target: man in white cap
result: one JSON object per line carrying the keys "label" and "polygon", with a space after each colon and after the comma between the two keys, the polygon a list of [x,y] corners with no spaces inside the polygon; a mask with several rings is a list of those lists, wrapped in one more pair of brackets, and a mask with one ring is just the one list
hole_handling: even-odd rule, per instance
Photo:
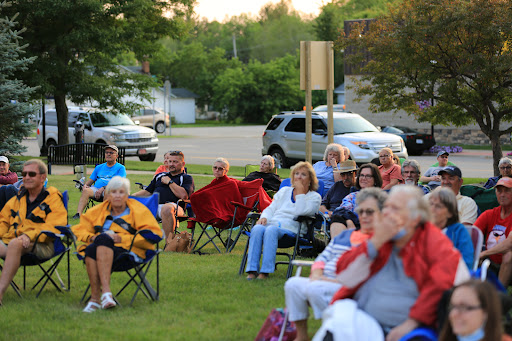
{"label": "man in white cap", "polygon": [[17,175],[16,173],[9,170],[9,161],[7,157],[5,156],[0,156],[0,187],[6,185],[13,184],[18,180]]}
{"label": "man in white cap", "polygon": [[109,145],[105,147],[105,158],[106,162],[95,167],[95,168],[89,179],[85,182],[79,202],[77,212],[73,217],[73,219],[79,218],[87,204],[89,198],[93,198],[98,201],[102,201],[105,188],[110,180],[115,176],[126,177],[126,168],[121,164],[117,163],[118,149],[115,145]]}
{"label": "man in white cap", "polygon": [[357,168],[355,161],[349,160],[340,163],[340,167],[339,172],[341,176],[341,180],[335,183],[324,196],[320,207],[320,211],[326,213],[330,216],[332,215],[332,211],[341,205],[344,197],[351,192],[351,188],[355,185],[355,175]]}
{"label": "man in white cap", "polygon": [[430,167],[424,174],[424,175],[419,178],[422,183],[428,183],[428,185],[433,191],[437,187],[441,185],[441,177],[438,173],[442,170],[448,165],[448,159],[449,153],[445,151],[439,151],[437,155],[438,166],[434,167]]}
{"label": "man in white cap", "polygon": [[499,279],[506,287],[510,284],[512,277],[512,238],[509,234],[512,229],[512,178],[508,177],[503,177],[497,183],[495,187],[496,195],[499,206],[485,211],[479,216],[474,225],[480,229],[484,235],[486,250],[481,253],[480,258],[488,258],[492,261],[491,269],[499,272]]}

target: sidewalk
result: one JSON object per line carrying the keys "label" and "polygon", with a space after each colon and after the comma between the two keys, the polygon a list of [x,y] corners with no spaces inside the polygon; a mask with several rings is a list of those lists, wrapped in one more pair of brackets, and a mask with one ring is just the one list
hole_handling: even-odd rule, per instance
{"label": "sidewalk", "polygon": [[[72,165],[52,165],[52,170],[51,175],[72,175],[74,174]],[[154,174],[154,171],[145,171],[131,170],[127,170],[127,174]],[[87,174],[89,175],[93,173],[94,167],[88,167],[87,170]]]}

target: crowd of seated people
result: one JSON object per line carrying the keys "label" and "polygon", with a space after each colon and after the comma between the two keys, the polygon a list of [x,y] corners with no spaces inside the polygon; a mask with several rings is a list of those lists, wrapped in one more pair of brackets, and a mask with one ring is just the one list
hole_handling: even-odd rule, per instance
{"label": "crowd of seated people", "polygon": [[[489,322],[488,317],[496,313],[489,303],[495,304],[494,293],[483,297],[482,291],[494,291],[479,282],[468,281],[470,270],[475,262],[473,244],[464,224],[474,225],[484,233],[485,247],[479,259],[491,259],[491,269],[507,287],[512,279],[512,183],[512,160],[503,157],[499,164],[500,176],[489,178],[485,186],[494,189],[500,206],[480,213],[474,200],[459,193],[463,180],[461,168],[448,165],[448,152],[440,152],[437,156],[438,166],[431,167],[422,177],[418,161],[405,159],[401,167],[393,161],[391,149],[383,148],[379,154],[381,167],[370,164],[358,165],[348,159],[344,147],[333,144],[326,148],[324,160],[313,165],[300,161],[290,172],[291,186],[279,189],[280,178],[273,172],[273,159],[267,155],[262,158],[259,171],[251,173],[244,181],[262,178],[265,188],[278,191],[251,231],[246,271],[248,279],[267,279],[275,269],[276,250],[281,238],[301,233],[300,224],[293,218],[302,214],[327,213],[331,221],[331,241],[315,261],[309,278],[292,278],[285,284],[285,294],[290,320],[297,324],[297,340],[307,340],[308,306],[312,307],[315,318],[325,318],[315,339],[322,339],[328,333],[345,340],[357,340],[370,332],[374,340],[396,341],[419,326],[440,327],[435,324],[441,294],[455,286],[447,307],[448,316],[440,335],[440,340],[452,340],[478,334],[484,341],[504,337],[499,323]],[[175,215],[183,214],[175,203],[180,199],[188,199],[194,191],[194,179],[185,172],[185,158],[181,151],[172,151],[165,154],[164,165],[159,168],[148,186],[133,195],[142,196],[160,193],[160,205],[157,218],[162,218],[162,230],[150,213],[139,203],[127,198],[131,188],[125,174],[114,178],[112,172],[99,174],[102,168],[116,166],[117,149],[108,145],[105,157],[106,161],[86,184],[84,198],[104,194],[104,201],[82,215],[81,202],[78,211],[80,222],[72,228],[79,241],[84,243],[80,250],[84,256],[92,294],[84,312],[90,312],[117,306],[110,289],[110,270],[117,253],[126,251],[129,232],[120,225],[118,218],[136,229],[150,229],[160,236],[171,237],[176,227]],[[0,302],[25,253],[35,251],[44,258],[53,252],[49,243],[33,248],[35,233],[67,222],[56,218],[59,214],[66,218],[58,190],[50,186],[44,188],[47,173],[44,164],[32,160],[25,163],[23,170],[23,186],[15,189],[13,197],[7,199],[0,213],[0,256],[6,260],[0,279]],[[218,157],[212,166],[213,184],[229,181],[229,161]],[[460,316],[469,312],[475,316],[474,328],[465,327]],[[135,257],[143,257],[145,248],[152,247],[141,241],[133,250]],[[316,191],[320,177],[328,188],[322,199]],[[41,205],[48,203],[53,210],[42,218]],[[9,162],[0,156],[0,178]],[[91,186],[106,177],[109,181],[94,190]],[[11,210],[26,211],[25,216],[12,217]],[[21,219],[17,224],[18,233],[13,234],[13,219]],[[364,324],[347,325],[355,317]]]}

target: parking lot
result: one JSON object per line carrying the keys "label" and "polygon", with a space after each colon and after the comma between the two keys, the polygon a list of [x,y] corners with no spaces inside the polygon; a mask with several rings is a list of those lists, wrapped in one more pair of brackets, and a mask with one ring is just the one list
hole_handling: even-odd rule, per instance
{"label": "parking lot", "polygon": [[[157,160],[161,161],[165,152],[171,150],[180,150],[184,152],[187,163],[196,164],[212,164],[214,159],[218,157],[226,157],[232,165],[243,166],[250,163],[255,164],[259,163],[261,157],[262,137],[265,126],[260,125],[256,126],[232,126],[226,127],[176,128],[172,129],[172,138],[160,138]],[[465,177],[489,177],[493,175],[492,164],[492,152],[488,150],[466,150],[461,153],[451,155],[449,159],[460,167]],[[436,162],[435,155],[424,154],[426,155],[412,157],[420,163],[423,173],[432,164]],[[22,143],[29,148],[24,155],[39,156],[39,150],[36,139],[27,139]],[[137,161],[138,157],[131,157],[127,159]]]}

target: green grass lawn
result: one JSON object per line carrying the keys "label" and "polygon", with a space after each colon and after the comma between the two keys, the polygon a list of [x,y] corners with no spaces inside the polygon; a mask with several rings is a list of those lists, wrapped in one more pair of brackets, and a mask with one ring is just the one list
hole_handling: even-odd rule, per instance
{"label": "green grass lawn", "polygon": [[[2,336],[10,340],[83,340],[98,339],[157,340],[161,339],[184,340],[253,340],[271,309],[284,306],[284,285],[286,273],[285,267],[280,266],[275,274],[267,281],[247,281],[244,276],[237,275],[246,239],[242,237],[232,254],[216,254],[213,247],[208,248],[210,255],[200,255],[163,253],[160,259],[160,300],[154,304],[139,294],[132,307],[127,306],[131,298],[132,289],[120,296],[120,302],[125,306],[109,311],[100,311],[93,314],[82,314],[83,305],[79,302],[88,282],[85,266],[73,256],[71,258],[71,292],[59,293],[54,287],[47,287],[37,300],[33,291],[25,290],[23,299],[19,299],[11,287],[4,296]],[[74,215],[80,192],[74,188],[73,175],[49,175],[49,183],[63,191],[67,189],[70,197],[69,216]],[[136,189],[134,182],[148,183],[152,175],[129,175],[133,193]],[[112,278],[112,290],[119,289],[126,276],[122,273],[115,273]],[[27,286],[35,284],[38,269],[27,267]],[[212,178],[208,176],[194,176],[197,189],[210,182]],[[311,321],[311,331],[319,329],[320,321]],[[22,283],[21,269],[15,279],[18,284]],[[154,263],[149,277],[154,280],[155,268]],[[63,278],[67,274],[61,264],[60,274]],[[70,220],[70,224],[76,224],[78,220]]]}

